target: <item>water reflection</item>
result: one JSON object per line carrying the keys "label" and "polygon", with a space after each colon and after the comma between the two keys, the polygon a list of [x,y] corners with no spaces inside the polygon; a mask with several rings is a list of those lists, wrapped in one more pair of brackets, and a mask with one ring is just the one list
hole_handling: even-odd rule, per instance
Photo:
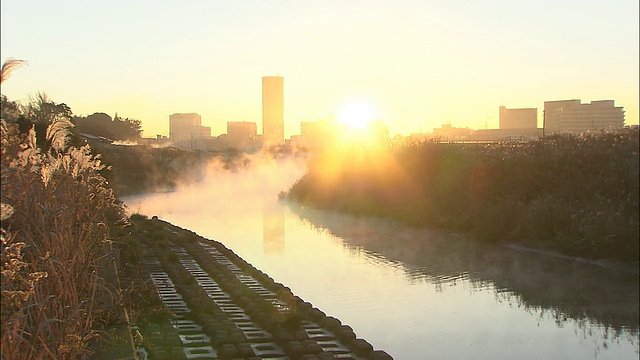
{"label": "water reflection", "polygon": [[618,337],[622,333],[630,341],[637,343],[639,324],[639,297],[638,272],[627,269],[612,268],[501,246],[497,246],[470,241],[461,235],[428,230],[410,229],[398,226],[389,221],[378,219],[357,218],[333,212],[317,210],[289,203],[290,209],[301,218],[318,228],[322,228],[345,240],[344,246],[350,251],[365,253],[365,257],[375,263],[384,263],[390,266],[402,268],[409,282],[415,284],[425,283],[430,284],[440,291],[445,287],[455,286],[459,283],[470,284],[473,291],[493,290],[497,300],[525,310],[530,313],[539,313],[541,317],[553,318],[559,327],[571,321],[584,331],[593,331],[594,326],[604,326],[604,337]]}
{"label": "water reflection", "polygon": [[271,197],[263,197],[263,252],[268,255],[277,254],[283,254],[285,247],[285,218],[284,213],[285,209],[283,205],[275,200]]}

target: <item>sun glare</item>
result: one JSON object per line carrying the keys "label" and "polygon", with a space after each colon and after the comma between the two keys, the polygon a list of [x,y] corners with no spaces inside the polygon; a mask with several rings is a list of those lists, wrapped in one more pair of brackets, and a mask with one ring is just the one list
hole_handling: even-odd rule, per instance
{"label": "sun glare", "polygon": [[339,122],[347,126],[352,130],[362,130],[367,128],[369,122],[373,120],[376,115],[374,110],[370,104],[366,102],[352,102],[345,105],[341,111],[337,116]]}

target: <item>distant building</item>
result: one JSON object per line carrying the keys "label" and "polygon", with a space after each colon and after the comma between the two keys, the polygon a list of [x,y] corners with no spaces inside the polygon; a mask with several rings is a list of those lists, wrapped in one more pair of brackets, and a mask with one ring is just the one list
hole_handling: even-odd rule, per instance
{"label": "distant building", "polygon": [[565,132],[580,133],[597,130],[608,129],[622,129],[624,126],[624,111],[623,107],[616,107],[613,100],[605,100],[593,101],[589,103],[582,104],[580,100],[574,99],[573,100],[551,101],[544,102],[544,129],[546,134],[557,132]]}
{"label": "distant building", "polygon": [[211,137],[211,127],[203,126],[201,126],[200,129],[200,137],[204,139],[212,138]]}
{"label": "distant building", "polygon": [[302,121],[300,124],[300,134],[301,140],[306,146],[313,147],[318,145],[323,136],[320,128],[320,124],[318,122]]}
{"label": "distant building", "polygon": [[434,137],[438,138],[442,141],[452,141],[469,139],[474,131],[468,128],[456,128],[451,126],[451,124],[443,124],[441,128],[434,128],[433,133]]}
{"label": "distant building", "polygon": [[297,144],[310,148],[319,148],[335,146],[343,142],[351,143],[354,142],[363,142],[369,144],[381,144],[388,140],[389,136],[389,130],[382,120],[373,120],[368,123],[365,128],[359,129],[355,131],[345,124],[340,124],[334,119],[323,119],[315,122],[304,121],[300,123],[301,136],[296,141]]}
{"label": "distant building", "polygon": [[262,78],[262,109],[263,131],[263,144],[266,146],[280,145],[284,143],[284,84],[283,77],[277,76],[267,76]]}
{"label": "distant building", "polygon": [[336,141],[338,132],[337,123],[332,120],[319,120],[315,122],[306,121],[300,122],[300,131],[301,133],[299,141],[303,145],[310,148],[318,148],[332,145]]}
{"label": "distant building", "polygon": [[163,147],[171,145],[171,143],[168,137],[163,135],[157,134],[156,137],[142,138],[137,141],[138,145],[147,145],[157,147]]}
{"label": "distant building", "polygon": [[430,134],[421,132],[419,133],[412,133],[408,136],[403,138],[401,135],[396,135],[397,140],[406,141],[410,143],[421,142],[427,141],[431,138]]}
{"label": "distant building", "polygon": [[255,141],[257,133],[257,126],[255,122],[246,122],[227,122],[227,130],[229,146],[239,148],[241,148],[249,146]]}
{"label": "distant building", "polygon": [[537,108],[530,108],[508,109],[504,106],[500,106],[499,111],[499,129],[533,129],[537,128]]}
{"label": "distant building", "polygon": [[195,113],[175,113],[170,116],[170,130],[169,137],[174,145],[184,147],[192,147],[193,140],[210,139],[211,137],[211,128],[209,127],[201,126],[201,116]]}

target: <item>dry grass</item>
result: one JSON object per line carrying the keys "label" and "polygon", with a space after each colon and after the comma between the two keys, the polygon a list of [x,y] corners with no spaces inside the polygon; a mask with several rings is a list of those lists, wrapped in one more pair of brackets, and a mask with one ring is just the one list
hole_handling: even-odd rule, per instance
{"label": "dry grass", "polygon": [[2,358],[11,359],[51,358],[58,359],[85,357],[92,355],[94,342],[100,338],[99,328],[115,315],[119,295],[112,282],[114,274],[106,267],[113,264],[108,239],[109,226],[106,215],[111,212],[119,213],[112,191],[105,187],[105,179],[98,174],[102,167],[99,160],[91,156],[88,148],[68,148],[66,139],[70,123],[63,119],[56,119],[47,131],[52,149],[44,154],[36,148],[33,134],[20,135],[15,125],[2,124],[2,200],[3,208],[2,233]]}
{"label": "dry grass", "polygon": [[0,83],[1,83],[8,79],[13,71],[21,66],[25,65],[27,63],[23,60],[22,60],[10,58],[3,63],[0,73]]}

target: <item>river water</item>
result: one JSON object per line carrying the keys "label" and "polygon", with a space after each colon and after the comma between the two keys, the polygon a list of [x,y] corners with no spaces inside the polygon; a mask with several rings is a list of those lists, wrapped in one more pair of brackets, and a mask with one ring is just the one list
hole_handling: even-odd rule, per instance
{"label": "river water", "polygon": [[455,233],[411,228],[380,219],[361,218],[314,209],[278,199],[277,193],[286,189],[305,172],[302,160],[281,159],[276,161],[252,161],[257,165],[232,173],[214,165],[202,183],[179,186],[175,192],[147,194],[123,199],[129,211],[160,218],[209,238],[220,241],[254,266],[290,288],[298,296],[352,327],[357,335],[398,359],[639,359],[639,301],[638,272],[609,265],[595,264],[537,253],[514,247],[480,244]]}

